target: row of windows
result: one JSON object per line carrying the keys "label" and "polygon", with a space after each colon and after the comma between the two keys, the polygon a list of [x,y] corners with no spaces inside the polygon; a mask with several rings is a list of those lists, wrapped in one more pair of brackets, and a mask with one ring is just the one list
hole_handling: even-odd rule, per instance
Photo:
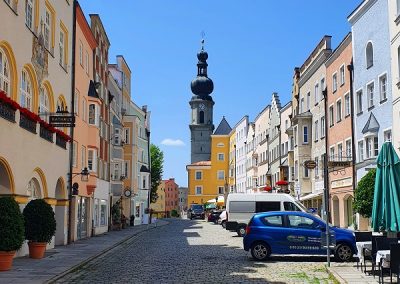
{"label": "row of windows", "polygon": [[[358,157],[358,162],[362,162],[367,159],[372,159],[377,157],[378,156],[379,148],[379,140],[377,135],[373,136],[369,136],[363,139],[358,141],[357,145],[358,149],[357,151]],[[391,141],[392,137],[392,134],[390,129],[384,131],[383,136],[384,134],[384,141]]]}
{"label": "row of windows", "polygon": [[[384,103],[387,99],[387,75],[385,74],[378,78],[379,86],[379,97],[380,103]],[[375,85],[374,81],[373,81],[366,85],[367,102],[368,110],[374,107],[376,99],[375,96]],[[363,102],[366,102],[365,101],[362,88],[356,92],[356,108],[357,114],[361,114],[363,111]]]}
{"label": "row of windows", "polygon": [[[225,178],[225,171],[223,170],[218,170],[217,175],[217,179],[220,180],[224,180]],[[195,174],[195,180],[202,180],[203,178],[203,172],[201,171],[196,171]]]}
{"label": "row of windows", "polygon": [[[318,84],[317,82],[314,88],[314,103],[316,103],[322,100],[323,99],[323,95],[322,93],[325,88],[325,78],[322,78]],[[311,104],[311,94],[310,90],[307,94],[300,99],[300,113],[302,113],[310,110]]]}
{"label": "row of windows", "polygon": [[[198,195],[202,195],[203,193],[203,186],[196,186],[195,189],[195,194]],[[222,194],[220,195],[224,194],[225,190],[226,189],[222,186],[218,186],[217,189],[218,194]]]}

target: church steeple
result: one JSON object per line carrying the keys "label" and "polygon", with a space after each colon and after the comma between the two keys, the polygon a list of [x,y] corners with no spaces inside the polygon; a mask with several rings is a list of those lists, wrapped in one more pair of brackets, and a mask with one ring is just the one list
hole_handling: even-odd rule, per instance
{"label": "church steeple", "polygon": [[211,157],[211,136],[214,129],[213,120],[213,108],[214,102],[211,96],[210,96],[213,91],[214,87],[212,80],[208,77],[207,73],[208,63],[207,65],[208,54],[204,49],[204,39],[201,40],[201,49],[197,56],[198,60],[197,67],[197,76],[191,83],[191,90],[194,95],[192,97],[189,103],[191,107],[191,121],[189,126],[191,133],[191,162],[194,163],[200,161],[208,161]]}

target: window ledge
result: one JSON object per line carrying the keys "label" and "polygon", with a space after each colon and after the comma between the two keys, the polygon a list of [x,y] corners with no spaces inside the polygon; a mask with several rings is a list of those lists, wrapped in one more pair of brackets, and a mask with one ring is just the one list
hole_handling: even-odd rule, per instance
{"label": "window ledge", "polygon": [[373,64],[370,65],[366,67],[368,68],[366,68],[367,70],[373,67]]}
{"label": "window ledge", "polygon": [[66,72],[64,73],[68,73],[66,64],[64,64],[64,65],[59,62],[59,66]]}
{"label": "window ledge", "polygon": [[375,106],[373,105],[374,106],[370,106],[368,109],[368,111],[372,111],[370,110],[374,109]]}
{"label": "window ledge", "polygon": [[346,116],[345,114],[345,118],[349,117],[350,115],[351,114],[347,114]]}
{"label": "window ledge", "polygon": [[394,22],[397,24],[395,25],[399,25],[400,21],[400,14],[398,14],[395,19]]}
{"label": "window ledge", "polygon": [[359,112],[358,111],[357,116],[359,116],[363,114],[363,111]]}
{"label": "window ledge", "polygon": [[384,102],[387,102],[387,98],[386,98],[382,100],[381,99],[380,104],[386,103]]}
{"label": "window ledge", "polygon": [[342,120],[341,118],[339,121],[338,119],[336,123],[340,123]]}

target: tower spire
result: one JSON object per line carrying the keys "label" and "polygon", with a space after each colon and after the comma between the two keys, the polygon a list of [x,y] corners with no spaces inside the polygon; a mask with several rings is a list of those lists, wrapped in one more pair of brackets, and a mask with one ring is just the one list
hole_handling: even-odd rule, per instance
{"label": "tower spire", "polygon": [[205,33],[203,30],[201,33],[202,40],[201,38],[201,51],[204,51],[204,45],[205,41],[204,36],[205,38]]}

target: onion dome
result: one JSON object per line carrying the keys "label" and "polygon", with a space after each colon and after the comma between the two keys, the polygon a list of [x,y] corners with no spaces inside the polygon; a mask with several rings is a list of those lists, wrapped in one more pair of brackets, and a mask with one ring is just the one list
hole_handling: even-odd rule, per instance
{"label": "onion dome", "polygon": [[[197,64],[198,70],[197,76],[191,83],[191,87],[192,93],[198,96],[202,97],[206,97],[210,95],[213,91],[214,85],[213,86],[213,82],[207,75],[207,71],[208,63],[207,65],[208,54],[204,49],[204,45],[203,45],[201,50],[197,55],[198,60],[199,60]],[[204,44],[204,40],[202,40],[202,44]]]}

